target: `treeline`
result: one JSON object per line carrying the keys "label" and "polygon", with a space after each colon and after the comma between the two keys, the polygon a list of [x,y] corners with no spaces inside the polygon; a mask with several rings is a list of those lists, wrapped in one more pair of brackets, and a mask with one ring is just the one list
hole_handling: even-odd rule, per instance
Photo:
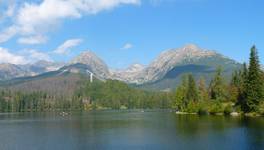
{"label": "treeline", "polygon": [[30,92],[32,93],[7,90],[2,90],[0,93],[0,112],[29,112],[46,111],[67,110],[81,110],[83,109],[83,105],[82,101],[75,96],[71,97],[67,97],[55,95],[50,95],[44,92]]}
{"label": "treeline", "polygon": [[190,74],[183,77],[181,85],[177,87],[175,95],[175,100],[172,107],[179,111],[184,112],[206,114],[204,113],[217,114],[229,114],[233,112],[244,113],[259,114],[264,115],[264,74],[260,66],[258,54],[255,46],[251,47],[249,67],[244,63],[242,69],[234,72],[230,83],[226,83],[224,77],[223,79],[222,74],[221,67],[217,70],[214,77],[210,83],[208,87],[206,87],[205,80],[201,77],[197,84],[191,74]]}
{"label": "treeline", "polygon": [[106,82],[102,82],[96,81],[92,83],[88,82],[79,90],[77,95],[81,99],[86,99],[87,104],[85,109],[136,109],[140,108],[145,109],[166,109],[171,108],[172,101],[172,97],[173,97],[172,93],[156,92],[151,92],[133,88],[130,87],[126,84],[120,81],[114,80],[107,80]]}
{"label": "treeline", "polygon": [[89,80],[85,80],[83,84],[76,91],[72,96],[64,93],[63,95],[57,94],[48,94],[44,92],[35,92],[15,91],[11,89],[5,89],[1,91],[0,96],[0,112],[21,112],[44,111],[56,111],[61,110],[65,111],[78,110],[106,109],[167,109],[171,108],[173,97],[172,93],[156,92],[151,92],[135,89],[120,81],[114,80],[108,80],[104,82],[96,80],[91,84]]}
{"label": "treeline", "polygon": [[179,112],[197,113],[204,114],[230,114],[231,112],[264,114],[264,74],[261,69],[256,48],[253,46],[250,53],[250,61],[247,66],[245,63],[242,68],[234,72],[231,81],[227,82],[222,75],[221,67],[218,68],[209,85],[206,84],[203,77],[197,80],[195,80],[191,73],[183,76],[181,84],[177,86],[176,91],[166,92],[152,92],[133,88],[122,82],[114,80],[108,80],[104,82],[96,80],[91,84],[87,79],[82,82],[74,92],[66,93],[52,93],[41,91],[26,92],[26,90],[18,90],[5,88],[0,91],[0,112],[12,112],[35,111],[78,110],[107,109],[173,109]]}

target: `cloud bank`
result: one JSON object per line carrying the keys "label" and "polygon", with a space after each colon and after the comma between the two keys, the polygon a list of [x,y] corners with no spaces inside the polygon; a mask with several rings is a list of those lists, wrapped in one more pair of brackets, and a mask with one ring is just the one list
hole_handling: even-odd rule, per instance
{"label": "cloud bank", "polygon": [[17,43],[28,44],[39,44],[44,43],[47,41],[39,37],[45,37],[46,32],[49,32],[59,25],[66,19],[72,19],[70,18],[77,19],[82,17],[85,15],[93,15],[106,10],[110,10],[121,5],[138,5],[142,2],[139,0],[44,0],[40,3],[26,2],[22,3],[20,7],[18,7],[16,12],[14,12],[14,6],[10,6],[6,12],[7,16],[13,17],[13,21],[11,25],[5,29],[0,32],[0,43],[6,42],[16,35],[21,36]]}

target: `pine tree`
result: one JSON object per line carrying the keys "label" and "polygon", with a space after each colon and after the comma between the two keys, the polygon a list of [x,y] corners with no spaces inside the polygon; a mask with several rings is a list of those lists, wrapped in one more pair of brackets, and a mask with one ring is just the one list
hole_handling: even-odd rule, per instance
{"label": "pine tree", "polygon": [[237,84],[238,88],[238,91],[237,104],[240,105],[242,110],[246,110],[246,96],[245,94],[246,84],[248,73],[248,69],[246,63],[245,64],[244,62],[243,67],[239,72],[239,75],[240,81],[238,85]]}
{"label": "pine tree", "polygon": [[211,82],[210,85],[210,98],[213,100],[221,101],[225,101],[227,96],[226,85],[225,86],[224,80],[222,76],[222,71],[221,67],[219,67],[216,72],[215,76]]}
{"label": "pine tree", "polygon": [[191,75],[193,74],[189,74],[188,77],[188,86],[186,96],[187,101],[190,102],[197,102],[199,98],[198,96],[198,92],[195,80],[193,76]]}
{"label": "pine tree", "polygon": [[207,101],[209,99],[207,90],[205,81],[204,77],[201,77],[199,80],[198,91],[199,89],[199,100],[202,101]]}
{"label": "pine tree", "polygon": [[187,102],[186,97],[188,84],[188,80],[186,75],[185,74],[182,78],[181,85],[178,86],[176,90],[175,99],[175,103],[174,101],[173,107],[180,111],[182,111],[186,108],[188,103]]}
{"label": "pine tree", "polygon": [[255,46],[254,45],[251,49],[250,56],[250,60],[246,82],[246,86],[245,90],[246,98],[245,106],[243,107],[245,112],[257,111],[257,108],[259,104],[263,99],[263,82],[261,72],[258,55],[257,50]]}
{"label": "pine tree", "polygon": [[243,84],[242,77],[242,72],[241,70],[239,71],[235,71],[232,75],[231,84],[230,82],[229,89],[229,99],[233,102],[239,103],[239,98],[240,98],[242,93],[243,93],[241,89],[242,89]]}

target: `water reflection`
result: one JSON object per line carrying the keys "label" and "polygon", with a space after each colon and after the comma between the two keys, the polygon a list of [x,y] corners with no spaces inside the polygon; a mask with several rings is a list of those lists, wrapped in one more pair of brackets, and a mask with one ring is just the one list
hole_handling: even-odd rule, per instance
{"label": "water reflection", "polygon": [[0,114],[0,149],[37,150],[61,149],[65,150],[78,149],[131,149],[131,150],[138,149],[165,150],[175,149],[218,150],[230,150],[234,149],[247,150],[264,150],[264,118],[251,118],[215,116],[179,115],[168,112],[151,112],[129,111],[122,112],[116,111],[100,111],[98,112],[80,112],[72,113],[68,116],[60,116],[59,113],[35,113],[13,114]]}

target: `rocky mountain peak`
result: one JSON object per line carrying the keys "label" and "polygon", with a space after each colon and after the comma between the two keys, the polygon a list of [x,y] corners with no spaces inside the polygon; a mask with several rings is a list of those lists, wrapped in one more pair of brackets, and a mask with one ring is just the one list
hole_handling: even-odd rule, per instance
{"label": "rocky mountain peak", "polygon": [[98,58],[96,54],[90,50],[88,50],[83,52],[78,56],[81,57],[88,59],[97,58]]}
{"label": "rocky mountain peak", "polygon": [[[65,67],[70,67],[93,72],[96,77],[102,79],[115,79],[123,81],[130,83],[134,83],[139,84],[154,82],[159,80],[166,76],[167,73],[176,67],[180,66],[189,65],[219,66],[220,65],[231,66],[235,66],[236,62],[219,54],[214,51],[207,50],[199,47],[193,44],[188,44],[180,48],[167,50],[162,52],[158,57],[147,66],[142,65],[137,63],[132,65],[125,69],[119,70],[110,70],[103,60],[99,58],[96,54],[89,50],[83,52],[79,55],[71,60]],[[57,70],[66,64],[59,63],[55,62],[41,61],[32,64],[20,65],[4,64],[0,64],[0,79],[10,79],[18,77],[27,76],[32,76],[40,74],[45,72]]]}
{"label": "rocky mountain peak", "polygon": [[144,65],[136,63],[131,65],[126,69],[128,72],[135,72],[140,71],[144,69]]}
{"label": "rocky mountain peak", "polygon": [[83,52],[78,56],[73,59],[70,63],[71,64],[78,64],[78,63],[87,65],[88,66],[92,69],[89,71],[91,71],[99,77],[102,78],[108,78],[109,76],[109,72],[108,67],[104,62],[103,60],[99,58],[96,54],[89,50],[84,52]]}
{"label": "rocky mountain peak", "polygon": [[112,78],[121,80],[132,83],[136,83],[140,84],[143,83],[156,81],[163,77],[166,73],[172,69],[177,66],[188,64],[192,64],[197,62],[202,59],[206,59],[212,57],[220,56],[214,51],[203,49],[194,44],[188,44],[180,48],[167,50],[162,52],[158,57],[147,66],[145,67],[139,64],[134,64],[127,68],[127,69],[112,71]]}
{"label": "rocky mountain peak", "polygon": [[210,51],[205,49],[203,49],[194,44],[188,44],[182,47],[183,48],[176,49],[175,48],[174,53],[177,53],[175,54],[181,57],[198,57],[211,56],[216,54],[214,51]]}
{"label": "rocky mountain peak", "polygon": [[188,44],[184,46],[181,48],[183,51],[201,51],[201,47],[200,49],[197,45],[193,44]]}
{"label": "rocky mountain peak", "polygon": [[13,64],[7,63],[3,63],[1,64],[0,65],[0,79],[2,80],[6,80],[10,79],[14,77],[21,77],[29,74],[28,73],[28,72],[22,69],[20,69],[22,68],[18,66]]}
{"label": "rocky mountain peak", "polygon": [[140,73],[140,77],[137,77],[141,80],[140,82],[156,81],[157,80],[164,76],[167,72],[176,66],[184,64],[192,63],[200,59],[217,55],[217,53],[216,52],[203,49],[193,44],[188,44],[180,48],[175,49],[171,49],[163,52],[147,67]]}
{"label": "rocky mountain peak", "polygon": [[89,51],[85,51],[83,52],[72,60],[70,63],[73,64],[80,63],[88,65],[90,65],[94,63],[98,63],[103,64],[106,66],[102,60],[94,53],[92,51],[88,50]]}

